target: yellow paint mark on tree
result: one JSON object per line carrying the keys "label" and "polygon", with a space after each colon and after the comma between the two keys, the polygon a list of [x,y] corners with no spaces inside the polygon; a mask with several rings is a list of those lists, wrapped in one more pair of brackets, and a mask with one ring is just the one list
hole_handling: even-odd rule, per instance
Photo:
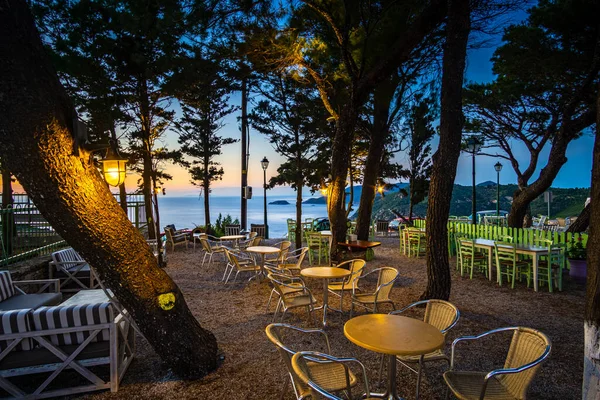
{"label": "yellow paint mark on tree", "polygon": [[161,294],[158,297],[158,301],[159,305],[162,309],[167,311],[172,309],[175,305],[175,295],[171,292],[167,293]]}

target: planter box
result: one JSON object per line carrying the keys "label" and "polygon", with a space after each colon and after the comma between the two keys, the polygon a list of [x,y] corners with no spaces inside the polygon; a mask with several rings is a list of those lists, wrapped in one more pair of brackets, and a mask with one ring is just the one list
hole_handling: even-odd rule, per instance
{"label": "planter box", "polygon": [[587,277],[587,260],[579,260],[569,259],[570,266],[570,270],[569,274],[573,279],[581,281],[585,281]]}

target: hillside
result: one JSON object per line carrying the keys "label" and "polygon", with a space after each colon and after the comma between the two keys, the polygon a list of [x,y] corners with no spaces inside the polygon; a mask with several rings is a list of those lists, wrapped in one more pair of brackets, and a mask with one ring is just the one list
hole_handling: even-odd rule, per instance
{"label": "hillside", "polygon": [[[551,217],[562,217],[578,215],[582,209],[589,194],[589,188],[571,188],[567,189],[551,188],[553,199],[551,206]],[[373,218],[391,219],[395,216],[390,210],[396,210],[404,215],[408,215],[409,199],[404,197],[396,190],[387,194],[383,200],[377,195],[373,209]],[[471,214],[472,202],[472,186],[454,185],[451,206],[450,215],[467,216]],[[492,182],[486,182],[477,186],[477,210],[496,210],[496,184]],[[500,185],[500,209],[510,211],[512,196],[517,187],[516,185]],[[547,206],[542,195],[532,203],[532,215],[542,214],[547,215]],[[426,215],[427,199],[424,201],[414,206],[414,214],[420,216]]]}

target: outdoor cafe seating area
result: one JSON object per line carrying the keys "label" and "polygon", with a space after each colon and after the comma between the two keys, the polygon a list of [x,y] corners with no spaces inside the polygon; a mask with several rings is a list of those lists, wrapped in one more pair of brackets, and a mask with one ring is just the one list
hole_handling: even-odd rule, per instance
{"label": "outdoor cafe seating area", "polygon": [[[269,371],[269,397],[298,398],[319,394],[327,398],[342,398],[344,393],[357,397],[370,393],[375,397],[442,398],[447,390],[458,398],[468,398],[475,393],[501,394],[505,398],[521,398],[532,384],[537,394],[543,387],[535,384],[537,374],[544,374],[543,362],[551,362],[552,332],[537,324],[535,318],[487,318],[472,320],[473,312],[484,304],[473,303],[473,296],[484,296],[496,290],[500,298],[533,290],[562,292],[567,262],[565,256],[566,243],[540,236],[508,236],[504,227],[464,229],[456,223],[449,231],[449,247],[453,270],[453,295],[450,301],[435,300],[417,301],[424,282],[424,258],[427,233],[423,223],[413,227],[401,226],[396,236],[373,225],[373,237],[378,245],[356,252],[348,241],[335,244],[349,251],[349,259],[341,263],[330,259],[331,232],[308,229],[314,222],[306,221],[302,246],[296,249],[290,238],[265,240],[258,232],[240,232],[239,226],[230,226],[222,237],[214,237],[198,231],[165,229],[165,244],[169,262],[166,271],[181,285],[192,310],[197,309],[200,322],[215,330],[226,353],[225,366],[215,373],[225,379],[234,367],[241,357],[255,357],[254,353],[270,354],[262,368]],[[83,327],[63,326],[77,331],[115,329],[115,338],[105,344],[107,354],[99,358],[114,371],[107,378],[98,378],[92,364],[79,371],[89,385],[63,389],[62,394],[109,389],[129,393],[126,373],[134,356],[140,358],[134,342],[136,325],[87,263],[72,248],[54,252],[48,271],[67,300],[45,305],[40,310],[95,304],[111,312],[105,326],[95,319]],[[0,386],[16,398],[27,392],[11,386],[11,375],[1,375]],[[141,351],[141,365],[155,356],[145,343]],[[496,342],[491,352],[478,345],[472,348],[463,342],[489,343]],[[496,366],[470,361],[496,355]],[[5,329],[0,336],[0,343],[10,343]],[[73,364],[73,360],[56,361],[56,367]],[[245,332],[245,337],[230,337],[233,332]],[[27,333],[20,333],[19,338],[30,340]],[[76,343],[83,351],[89,343]],[[122,348],[113,357],[111,348]],[[184,240],[176,241],[177,235],[186,235]],[[252,344],[262,343],[252,352]]]}

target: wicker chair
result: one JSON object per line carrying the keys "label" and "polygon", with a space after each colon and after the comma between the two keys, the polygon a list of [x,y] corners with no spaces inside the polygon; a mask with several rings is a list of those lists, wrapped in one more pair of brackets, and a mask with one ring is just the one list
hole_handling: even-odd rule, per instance
{"label": "wicker chair", "polygon": [[347,277],[339,281],[331,282],[328,285],[328,291],[335,295],[340,297],[340,311],[343,311],[343,297],[344,291],[349,291],[360,290],[358,287],[358,279],[363,273],[366,261],[362,259],[354,259],[343,262],[337,265],[337,268],[342,268],[347,269],[352,273]]}
{"label": "wicker chair", "polygon": [[228,260],[225,273],[227,274],[225,281],[226,284],[229,280],[231,275],[234,269],[237,270],[232,283],[235,282],[240,272],[252,272],[256,275],[260,271],[260,267],[255,263],[254,259],[244,257],[240,252],[230,249],[225,249],[225,253]]}
{"label": "wicker chair", "polygon": [[394,268],[388,267],[381,267],[383,268],[376,269],[354,280],[363,279],[372,274],[378,273],[378,278],[375,292],[361,294],[355,293],[359,290],[353,286],[350,316],[352,318],[355,303],[356,304],[368,309],[367,305],[373,305],[372,313],[378,313],[378,304],[390,303],[395,310],[395,305],[389,296],[391,292],[394,283],[399,275],[398,271]]}
{"label": "wicker chair", "polygon": [[[241,249],[245,249],[248,247],[253,246],[260,245],[260,241],[256,244],[254,243],[256,237],[257,239],[258,235],[256,232],[250,232],[247,239],[238,242],[238,247]],[[262,237],[259,239],[262,240]]]}
{"label": "wicker chair", "polygon": [[[456,306],[447,301],[435,299],[418,301],[398,310],[390,312],[390,314],[401,314],[408,310],[417,306],[426,304],[423,321],[439,329],[441,333],[445,336],[448,331],[455,326],[459,319],[460,313]],[[416,394],[415,399],[419,398],[420,385],[425,362],[446,361],[450,366],[450,358],[444,353],[443,349],[440,349],[422,356],[396,356],[397,361],[404,366],[417,374]],[[385,358],[382,354],[379,375],[381,378]]]}
{"label": "wicker chair", "polygon": [[294,308],[302,307],[306,309],[312,320],[313,324],[315,323],[314,316],[314,307],[316,300],[301,278],[295,277],[288,273],[277,273],[272,271],[268,273],[268,277],[272,284],[275,291],[279,296],[279,300],[273,318],[274,322],[280,310],[283,309],[280,322],[282,322],[287,311]]}
{"label": "wicker chair", "polygon": [[301,270],[301,266],[305,258],[308,251],[308,247],[304,247],[287,253],[285,259],[281,262],[277,264],[277,269],[284,269],[292,272]]}
{"label": "wicker chair", "polygon": [[[311,345],[324,347],[329,354],[331,350],[328,337],[325,331],[318,329],[304,329],[287,324],[275,323],[267,326],[265,330],[268,338],[276,347],[288,370],[288,375],[285,380],[280,398],[284,397],[289,382],[291,382],[297,399],[314,398],[314,393],[308,385],[298,378],[292,367],[292,357],[300,349],[292,349],[289,343],[285,343],[283,338],[293,336],[294,333],[300,333],[303,339],[314,338],[317,334],[324,339],[322,343],[315,343],[315,340],[311,341]],[[327,379],[326,389],[334,391],[342,390],[347,387],[346,375],[344,367],[336,364],[315,363],[309,362],[308,367],[312,374]],[[356,378],[351,372],[348,375],[350,387],[356,385]]]}
{"label": "wicker chair", "polygon": [[[457,398],[462,400],[483,399],[525,399],[527,389],[541,364],[551,353],[551,343],[546,335],[534,329],[522,327],[508,327],[496,329],[476,336],[468,336],[455,339],[452,345],[451,362],[450,370],[444,373],[444,378],[449,388]],[[460,341],[475,340],[493,334],[512,330],[513,334],[504,367],[489,372],[455,371],[454,366],[455,347]]]}
{"label": "wicker chair", "polygon": [[270,255],[265,255],[265,263],[276,265],[284,261],[291,246],[291,241],[282,241],[272,245],[275,247],[279,247],[280,251],[277,253]]}
{"label": "wicker chair", "polygon": [[202,268],[208,255],[209,262],[209,266],[212,262],[212,258],[214,254],[225,254],[227,247],[218,245],[213,246],[209,240],[208,234],[204,236],[200,237],[200,242],[204,251],[202,262]]}
{"label": "wicker chair", "polygon": [[[311,397],[314,398],[322,397],[326,399],[337,400],[343,400],[343,398],[335,395],[331,392],[344,392],[346,398],[352,398],[352,387],[356,385],[356,378],[348,366],[354,364],[359,366],[365,391],[361,394],[359,398],[364,399],[375,399],[369,396],[370,392],[365,366],[355,358],[339,358],[326,354],[310,351],[303,351],[295,354],[291,360],[292,367],[294,372],[301,382],[309,387],[313,393]],[[331,369],[336,373],[323,374],[325,368]],[[335,387],[343,382],[345,386]]]}

